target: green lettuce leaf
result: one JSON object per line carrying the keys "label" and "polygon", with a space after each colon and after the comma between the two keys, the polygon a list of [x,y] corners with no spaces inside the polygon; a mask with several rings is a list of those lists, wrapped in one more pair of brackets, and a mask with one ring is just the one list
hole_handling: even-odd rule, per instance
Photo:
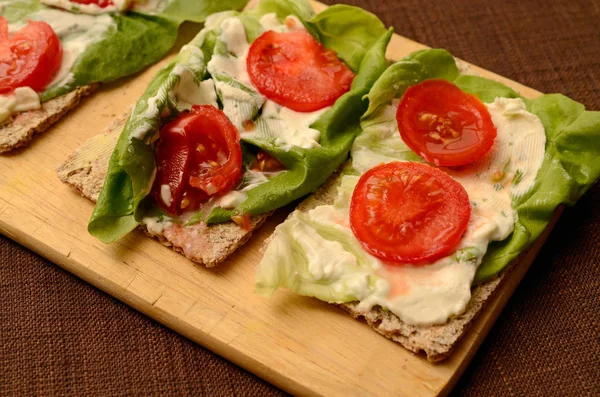
{"label": "green lettuce leaf", "polygon": [[[320,13],[308,21],[308,25],[316,35],[319,40],[328,48],[334,50],[343,61],[354,71],[358,71],[362,61],[365,55],[385,33],[386,29],[382,22],[373,14],[365,12],[361,9],[345,5],[334,5]],[[352,24],[346,23],[353,20]]]}
{"label": "green lettuce leaf", "polygon": [[[327,36],[327,44],[339,47],[338,55],[343,59],[350,59],[357,64],[357,74],[349,92],[338,99],[332,108],[322,115],[311,127],[321,131],[320,147],[308,150],[299,148],[285,150],[266,141],[246,139],[245,143],[267,151],[288,167],[287,171],[248,191],[246,200],[235,210],[255,214],[267,212],[283,206],[313,191],[326,180],[335,169],[346,160],[352,142],[360,131],[360,117],[368,107],[365,97],[373,83],[386,68],[385,51],[392,32],[383,30],[381,22],[365,11],[349,7],[338,7],[336,12],[328,14],[326,18],[344,18],[350,15],[368,25],[363,31],[371,32],[364,38],[370,45],[361,47],[356,44],[361,31],[353,28],[343,29],[341,24],[354,25],[354,20],[322,23],[317,21],[312,25],[313,12],[307,1],[265,0],[256,9],[241,14],[229,12],[215,15],[189,46],[202,49],[204,66],[208,63],[219,42],[220,22],[228,17],[237,16],[242,21],[248,37],[252,39],[258,36],[257,27],[258,17],[275,11],[281,19],[290,14],[296,15],[316,37]],[[90,233],[105,242],[113,242],[131,231],[149,210],[145,200],[152,185],[154,166],[154,144],[145,144],[129,137],[142,125],[151,125],[145,143],[152,143],[159,129],[168,119],[159,112],[151,119],[141,119],[147,108],[146,101],[160,91],[171,92],[175,83],[170,83],[168,77],[171,70],[182,62],[181,55],[176,61],[157,75],[136,107],[126,126],[110,161],[106,180],[88,227]],[[215,208],[205,221],[209,223],[222,222],[230,219],[234,211]],[[170,107],[169,118],[177,114],[166,101],[157,104]],[[339,44],[347,39],[356,43],[347,47]],[[374,41],[372,32],[380,32],[379,37]],[[204,220],[199,213],[192,221]]]}
{"label": "green lettuce leaf", "polygon": [[369,105],[367,112],[363,116],[364,120],[368,118],[383,106],[388,104],[392,99],[401,97],[407,88],[426,79],[433,78],[439,78],[451,81],[455,79],[459,73],[458,69],[452,55],[445,50],[439,49],[432,49],[430,50],[423,50],[412,53],[401,60],[391,65],[374,84],[368,95]]}
{"label": "green lettuce leaf", "polygon": [[97,82],[109,82],[121,77],[133,74],[159,61],[174,44],[178,33],[178,24],[164,18],[131,12],[125,15],[112,15],[113,20],[117,23],[117,29],[112,29],[105,35],[103,39],[90,45],[77,59],[71,70],[73,77],[68,84],[51,87],[41,94],[41,100],[45,101],[67,93],[78,87]]}
{"label": "green lettuce leaf", "polygon": [[482,101],[486,103],[493,102],[495,98],[499,97],[512,98],[522,98],[519,94],[510,88],[501,83],[478,76],[468,75],[462,75],[452,81],[464,91],[477,96]]}
{"label": "green lettuce leaf", "polygon": [[222,0],[216,1],[212,0],[170,0],[166,5],[157,15],[174,21],[180,23],[187,21],[202,23],[209,15],[226,10],[238,10],[244,7],[248,0]]}
{"label": "green lettuce leaf", "polygon": [[0,0],[0,4],[2,8],[1,15],[7,19],[9,23],[13,23],[24,19],[28,15],[33,13],[37,11],[42,7],[38,0]]}

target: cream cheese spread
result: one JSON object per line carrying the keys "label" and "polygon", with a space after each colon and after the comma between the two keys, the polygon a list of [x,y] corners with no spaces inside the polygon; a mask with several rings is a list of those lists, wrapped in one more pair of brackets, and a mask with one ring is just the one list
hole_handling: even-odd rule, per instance
{"label": "cream cheese spread", "polygon": [[144,217],[141,223],[145,225],[149,233],[153,235],[159,235],[163,234],[164,230],[169,228],[173,225],[172,222],[156,217]]}
{"label": "cream cheese spread", "polygon": [[160,193],[161,199],[166,206],[171,206],[173,200],[170,186],[168,184],[164,184],[162,185],[161,186]]}
{"label": "cream cheese spread", "polygon": [[13,93],[9,95],[4,95],[0,96],[0,124],[9,119],[12,114],[13,114],[25,111],[39,109],[41,106],[38,94],[34,90],[29,87],[20,87],[15,89]]}

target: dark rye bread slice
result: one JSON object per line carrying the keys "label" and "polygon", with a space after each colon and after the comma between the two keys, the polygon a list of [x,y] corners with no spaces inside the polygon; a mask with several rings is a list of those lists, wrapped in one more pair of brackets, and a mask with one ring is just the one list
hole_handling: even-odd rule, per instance
{"label": "dark rye bread slice", "polygon": [[[209,226],[203,223],[187,227],[176,225],[169,226],[159,231],[151,231],[144,224],[139,227],[148,235],[158,239],[164,245],[170,247],[193,261],[208,267],[213,267],[224,260],[249,239],[253,231],[263,224],[270,213],[252,217],[250,230],[244,230],[233,222],[228,222]],[[92,201],[96,202],[103,185],[107,171],[109,160],[128,116],[124,115],[115,121],[108,127],[106,132],[91,138],[71,154],[68,159],[57,168],[57,174],[60,180],[75,188],[85,197]]]}
{"label": "dark rye bread slice", "polygon": [[94,84],[76,88],[75,90],[66,94],[42,103],[40,109],[27,111],[12,116],[7,122],[0,126],[0,154],[14,149],[28,145],[32,139],[34,135],[45,131],[53,124],[78,105],[82,97],[87,96],[97,88],[99,84]]}
{"label": "dark rye bread slice", "polygon": [[[394,314],[377,306],[370,310],[366,311],[358,309],[358,302],[335,304],[344,309],[356,319],[364,318],[373,329],[386,337],[399,343],[409,350],[418,353],[423,352],[431,362],[440,362],[449,356],[459,340],[465,335],[471,324],[480,313],[491,296],[506,277],[509,268],[496,277],[473,288],[471,300],[465,312],[459,316],[454,317],[444,324],[439,325],[419,326],[406,324]],[[329,181],[297,207],[298,211],[306,212],[320,205],[332,204],[337,194],[337,188],[341,179],[340,174],[334,174]]]}

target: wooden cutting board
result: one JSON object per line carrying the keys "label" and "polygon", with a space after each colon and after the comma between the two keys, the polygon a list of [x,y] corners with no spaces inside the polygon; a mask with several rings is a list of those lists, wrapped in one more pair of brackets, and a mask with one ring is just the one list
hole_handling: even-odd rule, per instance
{"label": "wooden cutting board", "polygon": [[[104,245],[89,235],[85,229],[94,205],[57,180],[54,168],[85,140],[99,133],[117,116],[128,110],[141,94],[157,70],[173,56],[175,50],[163,62],[134,77],[104,86],[99,92],[84,101],[80,107],[33,142],[29,148],[0,157],[0,232],[147,315],[287,391],[294,394],[331,396],[362,395],[428,396],[448,393],[466,366],[532,262],[549,232],[551,226],[507,279],[450,358],[441,364],[432,364],[372,331],[366,324],[355,320],[339,309],[315,299],[297,296],[287,291],[278,291],[270,300],[253,294],[253,268],[261,256],[259,250],[264,240],[291,209],[280,210],[251,238],[250,242],[214,271],[200,267],[137,231],[113,245]],[[425,46],[396,35],[389,46],[388,58],[396,60]],[[527,97],[534,98],[539,92],[479,68],[474,68],[483,75],[501,81]],[[177,49],[190,40],[199,29],[199,25],[183,25]],[[315,4],[317,11],[326,6]]]}

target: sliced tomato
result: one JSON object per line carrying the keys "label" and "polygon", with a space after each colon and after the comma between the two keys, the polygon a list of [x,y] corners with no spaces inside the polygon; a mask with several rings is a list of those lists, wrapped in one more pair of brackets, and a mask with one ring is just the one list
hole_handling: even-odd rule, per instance
{"label": "sliced tomato", "polygon": [[223,112],[213,106],[195,105],[190,111],[181,115],[161,129],[156,149],[156,158],[157,172],[152,191],[155,201],[171,214],[180,214],[184,210],[195,210],[212,196],[225,194],[237,185],[242,175],[242,156],[239,133]]}
{"label": "sliced tomato", "polygon": [[109,6],[114,5],[114,2],[111,0],[70,0],[70,2],[75,3],[87,5],[94,4],[100,7],[101,8],[105,8]]}
{"label": "sliced tomato", "polygon": [[0,17],[0,54],[0,93],[10,92],[19,87],[29,86],[36,91],[42,91],[57,73],[61,65],[63,52],[59,38],[48,23],[37,21],[29,21],[26,26],[11,36],[8,32],[8,24],[5,18]]}
{"label": "sliced tomato", "polygon": [[485,156],[493,145],[497,132],[487,108],[477,97],[466,93],[450,82],[438,79],[431,79],[408,88],[400,102],[396,117],[402,140],[416,153],[424,159],[439,166],[456,166],[468,164],[476,161]]}
{"label": "sliced tomato", "polygon": [[255,40],[250,47],[247,59],[247,68],[252,84],[266,97],[281,105],[300,112],[309,112],[318,110],[331,105],[342,95],[349,90],[355,74],[342,62],[332,50],[327,49],[307,32],[302,31],[282,33],[267,31]]}
{"label": "sliced tomato", "polygon": [[471,207],[467,193],[462,185],[443,172],[425,164],[406,162],[392,162],[371,169],[361,176],[352,196],[350,210],[350,224],[353,232],[365,250],[378,258],[398,263],[420,264],[432,262],[451,253],[459,242],[467,227],[471,211]]}

